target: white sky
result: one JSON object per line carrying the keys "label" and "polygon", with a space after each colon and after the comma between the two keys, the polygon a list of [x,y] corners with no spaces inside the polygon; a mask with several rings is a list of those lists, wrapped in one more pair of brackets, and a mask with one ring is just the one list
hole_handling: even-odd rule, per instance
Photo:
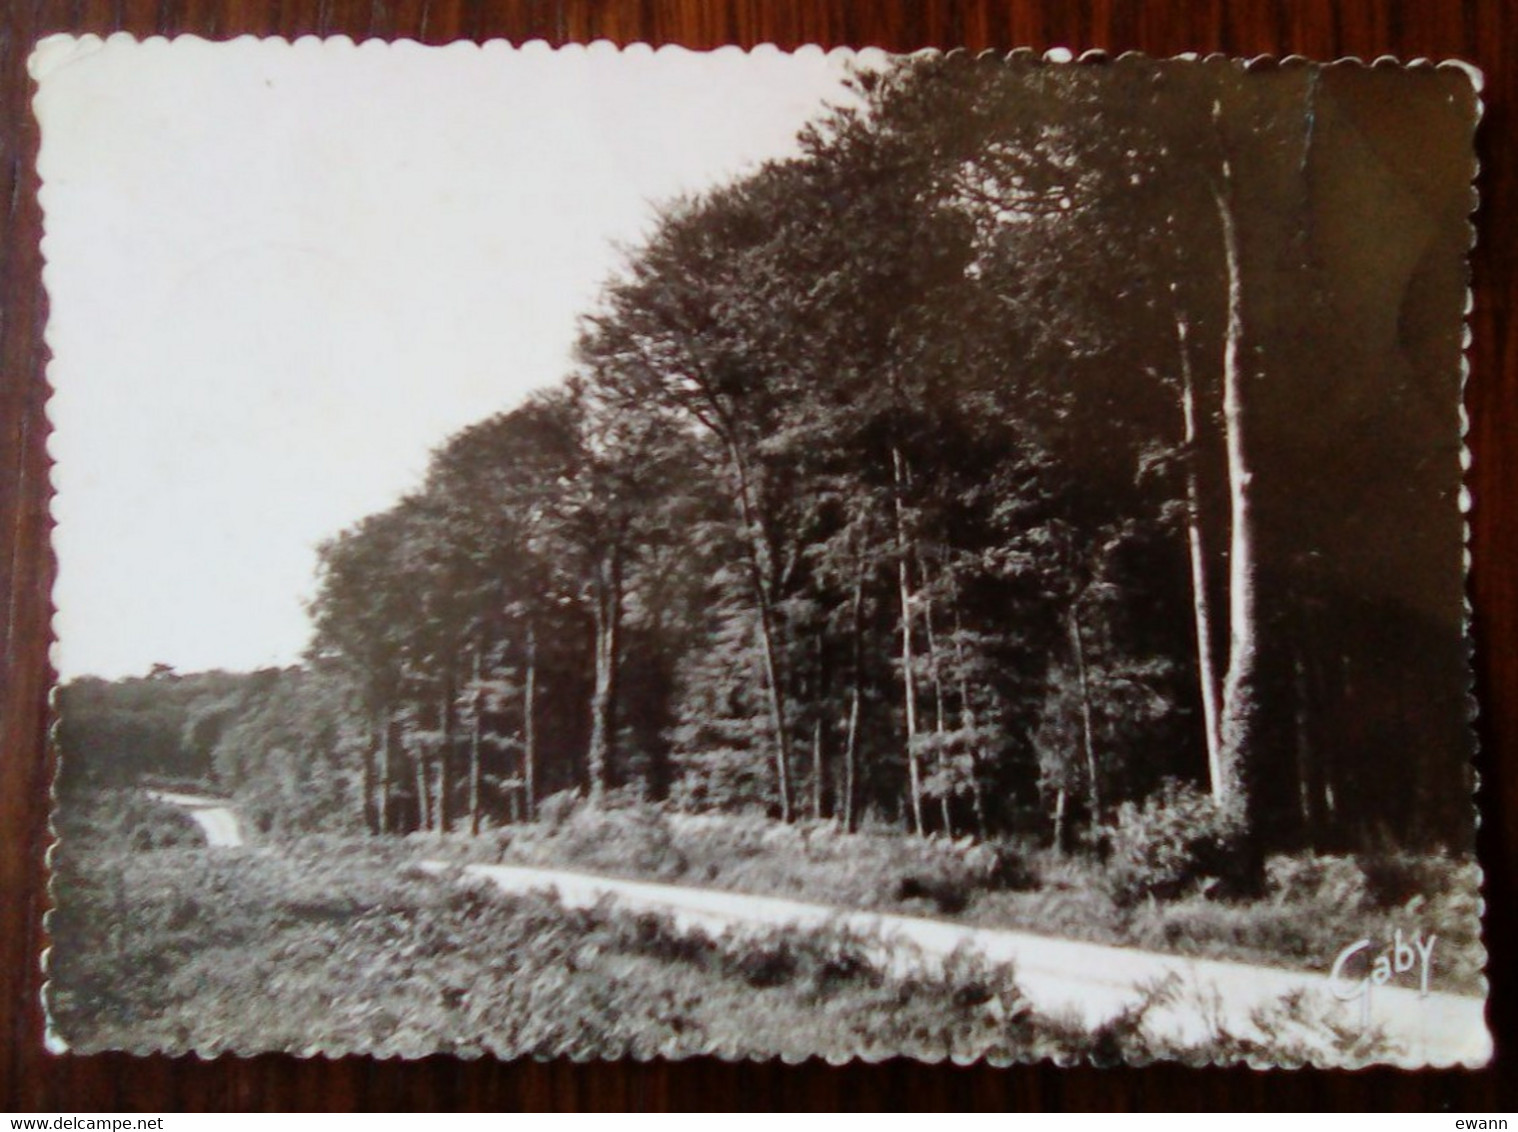
{"label": "white sky", "polygon": [[578,316],[618,262],[612,241],[636,242],[661,199],[717,183],[767,157],[792,152],[795,131],[827,101],[841,100],[846,54],[582,48],[398,45],[238,40],[230,43],[55,37],[35,54],[49,301],[58,606],[54,660],[62,676],[133,674],[161,660],[183,671],[290,663],[307,643],[316,544],[418,483],[430,451],[453,432],[564,376]]}

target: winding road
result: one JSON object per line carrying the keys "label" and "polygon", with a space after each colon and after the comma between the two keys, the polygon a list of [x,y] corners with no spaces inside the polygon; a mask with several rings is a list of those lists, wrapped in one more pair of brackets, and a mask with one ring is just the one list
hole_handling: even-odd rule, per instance
{"label": "winding road", "polygon": [[[607,899],[628,910],[670,915],[679,930],[699,929],[711,934],[765,927],[840,927],[879,941],[882,964],[897,971],[938,963],[959,950],[978,952],[992,962],[1014,964],[1018,986],[1041,1014],[1072,1016],[1091,1029],[1140,1001],[1145,987],[1167,984],[1172,991],[1145,1016],[1148,1028],[1188,1044],[1204,1040],[1220,1026],[1239,1036],[1261,1036],[1254,1012],[1272,1009],[1289,996],[1301,996],[1310,1014],[1354,1033],[1376,1025],[1399,1049],[1399,1059],[1410,1065],[1484,1065],[1493,1050],[1481,999],[1442,993],[1423,995],[1410,987],[1382,986],[1353,1003],[1338,1000],[1326,975],[1058,939],[1020,931],[971,927],[935,919],[856,911],[774,897],[616,879],[591,874],[500,865],[466,865],[462,870],[465,881],[484,881],[510,893],[549,892],[569,907],[588,907]],[[1284,1032],[1311,1047],[1325,1048],[1324,1027],[1288,1024]],[[440,862],[426,862],[425,870],[440,875],[450,868]]]}
{"label": "winding road", "polygon": [[182,808],[195,820],[205,834],[208,846],[216,848],[241,847],[244,843],[237,817],[226,799],[168,791],[148,790],[148,795],[156,800]]}

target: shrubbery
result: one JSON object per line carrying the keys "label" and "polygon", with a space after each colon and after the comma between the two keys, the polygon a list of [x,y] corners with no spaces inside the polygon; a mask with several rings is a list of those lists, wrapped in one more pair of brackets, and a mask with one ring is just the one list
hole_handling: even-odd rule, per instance
{"label": "shrubbery", "polygon": [[696,815],[670,813],[650,804],[617,799],[615,804],[592,809],[574,795],[557,795],[540,807],[540,822],[503,829],[480,841],[450,844],[444,852],[456,858],[585,870],[615,876],[671,881],[856,908],[953,915],[964,911],[980,892],[1037,888],[1039,874],[1031,851],[1012,841],[985,843],[916,838],[885,831],[847,833],[831,822],[776,823],[760,814]]}
{"label": "shrubbery", "polygon": [[[721,1049],[740,1056],[903,1053],[1029,1056],[1055,1051],[1054,1040],[1028,1011],[1009,970],[958,956],[939,971],[892,975],[879,962],[882,942],[838,930],[769,929],[712,936],[678,931],[667,917],[622,913],[607,905],[573,911],[541,895],[515,897],[459,884],[456,876],[410,876],[387,847],[359,839],[342,846],[288,845],[285,855],[209,856],[183,849],[80,861],[90,883],[64,887],[51,993],[53,1016],[60,1033],[81,1052],[124,1047],[203,1052],[278,1047],[298,1052],[492,1052],[505,1056],[676,1056]],[[96,899],[120,887],[125,903]]]}
{"label": "shrubbery", "polygon": [[154,799],[142,790],[130,788],[107,788],[84,793],[59,810],[59,833],[63,841],[91,847],[101,846],[115,852],[144,851],[182,845],[205,845],[205,834],[185,809]]}
{"label": "shrubbery", "polygon": [[1200,791],[1171,783],[1146,805],[1123,808],[1106,846],[1107,856],[1068,854],[1011,839],[980,842],[917,838],[884,828],[848,833],[829,822],[778,823],[760,814],[672,814],[643,803],[593,811],[571,795],[557,799],[550,820],[502,829],[478,840],[426,840],[429,855],[574,869],[803,900],[842,908],[955,918],[968,924],[1197,955],[1325,970],[1344,943],[1371,931],[1420,928],[1439,932],[1442,943],[1435,985],[1472,994],[1481,989],[1477,873],[1474,865],[1442,857],[1375,859],[1300,854],[1269,859],[1264,893],[1242,897],[1236,887],[1235,828]]}
{"label": "shrubbery", "polygon": [[1403,907],[1414,901],[1429,901],[1464,885],[1474,891],[1475,878],[1465,876],[1459,863],[1448,857],[1439,855],[1424,855],[1391,851],[1380,853],[1360,853],[1355,860],[1365,882],[1367,899],[1376,906],[1384,908]]}
{"label": "shrubbery", "polygon": [[[509,896],[447,876],[412,874],[394,845],[356,838],[345,843],[291,843],[282,854],[209,855],[184,847],[80,862],[90,883],[63,888],[51,983],[52,1016],[60,1033],[81,1053],[116,1048],[202,1053],[277,1048],[294,1052],[602,1057],[684,1056],[717,1051],[731,1056],[930,1057],[1075,1060],[1168,1055],[1203,1060],[1237,1050],[1260,1051],[1223,1036],[1197,1047],[1173,1048],[1148,1035],[1143,1004],[1097,1032],[1034,1013],[1010,968],[962,951],[929,963],[880,937],[835,928],[734,930],[717,937],[678,930],[669,917],[620,911],[610,904],[569,910],[544,895]],[[96,903],[94,894],[124,887],[126,904]]]}
{"label": "shrubbery", "polygon": [[1475,865],[1441,858],[1384,866],[1415,873],[1429,887],[1398,906],[1376,903],[1402,890],[1373,883],[1353,858],[1276,858],[1269,863],[1269,896],[1246,901],[1215,898],[1192,887],[1175,900],[1143,900],[1119,915],[1095,862],[1010,843],[997,847],[745,819],[691,820],[635,805],[603,812],[568,804],[555,825],[518,826],[480,839],[325,837],[291,841],[274,854],[206,854],[197,843],[134,848],[132,831],[187,820],[182,813],[121,794],[98,804],[115,818],[66,841],[58,863],[51,994],[55,1016],[66,1038],[92,1050],[126,1042],[208,1050],[284,1043],[296,1049],[602,1054],[675,1054],[715,1048],[764,1055],[833,1050],[992,1057],[1140,1055],[1153,1049],[1138,1013],[1094,1034],[1031,1015],[1008,970],[962,954],[941,965],[907,961],[880,938],[846,930],[752,929],[713,937],[677,930],[669,917],[621,913],[612,902],[573,911],[540,896],[509,897],[415,863],[497,844],[509,854],[534,853],[542,864],[651,876],[684,860],[678,880],[705,885],[711,865],[734,887],[860,907],[945,914],[963,897],[967,921],[1117,943],[1321,968],[1347,939],[1421,926],[1441,935],[1436,987],[1478,991],[1480,955]]}
{"label": "shrubbery", "polygon": [[583,795],[577,790],[566,790],[551,795],[541,800],[537,806],[538,821],[550,830],[557,830],[575,813],[583,808]]}
{"label": "shrubbery", "polygon": [[627,804],[596,809],[583,804],[575,795],[559,794],[544,801],[542,819],[538,824],[505,829],[495,838],[502,859],[523,864],[566,867],[611,875],[660,880],[675,880],[686,871],[687,861],[677,846],[666,816],[654,806]]}
{"label": "shrubbery", "polygon": [[1116,825],[1106,833],[1108,856],[1101,880],[1116,904],[1126,909],[1146,899],[1170,900],[1206,882],[1231,879],[1236,873],[1243,828],[1233,814],[1190,784],[1168,779],[1157,792],[1141,803],[1123,803],[1118,812]]}
{"label": "shrubbery", "polygon": [[948,915],[954,915],[964,911],[970,902],[972,893],[966,870],[935,862],[936,868],[914,871],[902,877],[896,885],[895,899],[902,902],[925,901],[936,911]]}
{"label": "shrubbery", "polygon": [[984,887],[994,891],[1008,891],[1019,892],[1036,890],[1042,886],[1044,879],[1039,860],[1040,853],[1026,845],[1005,838],[976,844],[965,855],[966,862],[975,873],[977,881]]}
{"label": "shrubbery", "polygon": [[1370,903],[1368,884],[1364,873],[1353,858],[1333,856],[1305,855],[1282,855],[1270,859],[1266,865],[1266,889],[1272,900],[1279,904],[1320,904],[1327,908],[1346,908],[1358,911]]}
{"label": "shrubbery", "polygon": [[1435,856],[1386,866],[1389,870],[1407,868],[1421,878],[1422,887],[1409,897],[1407,887],[1379,886],[1369,879],[1378,866],[1362,857],[1301,855],[1271,857],[1266,866],[1267,885],[1264,897],[1245,900],[1218,899],[1194,891],[1168,903],[1148,902],[1128,910],[1122,926],[1122,938],[1138,946],[1222,958],[1251,960],[1324,972],[1345,944],[1359,938],[1391,939],[1395,931],[1437,933],[1440,943],[1433,975],[1435,988],[1465,994],[1482,994],[1484,954],[1480,939],[1478,869],[1473,862]]}

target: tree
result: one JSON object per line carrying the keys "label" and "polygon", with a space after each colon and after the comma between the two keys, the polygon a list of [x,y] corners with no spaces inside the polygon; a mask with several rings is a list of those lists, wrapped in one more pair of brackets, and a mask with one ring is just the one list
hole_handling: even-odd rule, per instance
{"label": "tree", "polygon": [[680,202],[667,211],[654,238],[629,261],[626,275],[609,286],[602,310],[589,319],[578,350],[596,388],[610,405],[647,405],[695,430],[723,472],[743,566],[755,611],[756,638],[774,748],[774,769],[781,820],[790,821],[793,811],[791,722],[787,702],[786,644],[778,610],[793,554],[781,520],[787,476],[769,439],[778,433],[785,392],[768,366],[767,342],[754,332],[770,318],[763,308],[769,297],[745,269],[771,238],[767,214],[781,192],[781,174],[772,169],[717,194],[707,202]]}
{"label": "tree", "polygon": [[237,715],[218,737],[211,753],[224,788],[233,794],[243,815],[265,834],[288,835],[320,830],[368,830],[372,819],[365,796],[367,728],[363,713],[356,709],[352,686],[340,673],[318,667],[293,667],[272,673],[250,688]]}
{"label": "tree", "polygon": [[[799,155],[669,206],[586,319],[567,383],[459,435],[438,451],[422,491],[336,540],[325,552],[317,652],[350,672],[375,723],[379,828],[402,828],[391,806],[414,796],[417,824],[443,827],[462,804],[475,831],[491,809],[529,817],[548,786],[580,785],[598,805],[617,786],[691,806],[762,806],[784,820],[882,814],[922,834],[1040,827],[1064,842],[1079,817],[1094,827],[1168,778],[1205,780],[1215,802],[1244,816],[1255,862],[1299,824],[1364,825],[1345,795],[1371,796],[1364,767],[1336,753],[1345,736],[1314,723],[1313,701],[1393,679],[1363,655],[1375,633],[1358,627],[1333,637],[1309,612],[1345,598],[1313,564],[1322,547],[1349,545],[1329,519],[1337,487],[1313,485],[1319,512],[1299,531],[1293,489],[1311,469],[1289,440],[1318,348],[1344,339],[1310,301],[1330,273],[1309,232],[1316,148],[1317,71],[1133,61],[1112,68],[956,57],[914,59],[855,77],[856,107],[828,112],[801,136]],[[392,748],[417,773],[409,795],[390,770]],[[1267,692],[1292,708],[1274,719],[1259,710]]]}
{"label": "tree", "polygon": [[539,640],[572,639],[578,635],[578,595],[573,581],[554,565],[549,541],[554,503],[576,460],[577,442],[554,399],[540,397],[461,432],[434,454],[425,488],[444,512],[447,540],[458,560],[454,584],[468,593],[469,618],[460,628],[471,671],[461,704],[469,729],[468,813],[471,831],[478,831],[483,812],[486,750],[517,753],[517,770],[507,778],[521,816],[532,818],[539,795],[539,703],[546,649]]}
{"label": "tree", "polygon": [[618,742],[618,694],[629,596],[637,585],[639,564],[656,549],[674,538],[679,528],[679,485],[683,438],[656,406],[644,406],[609,387],[574,379],[555,405],[572,456],[545,509],[545,527],[557,559],[571,563],[581,599],[590,609],[594,628],[594,675],[591,705],[591,731],[587,755],[589,798],[598,805],[613,780]]}

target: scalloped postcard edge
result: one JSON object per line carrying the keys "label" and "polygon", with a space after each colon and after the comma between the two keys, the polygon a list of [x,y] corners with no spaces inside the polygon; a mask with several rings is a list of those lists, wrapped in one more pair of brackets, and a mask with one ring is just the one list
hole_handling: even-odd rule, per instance
{"label": "scalloped postcard edge", "polygon": [[[47,77],[111,45],[125,43],[158,49],[276,43],[298,51],[509,52],[566,54],[763,55],[818,54],[880,63],[894,59],[960,55],[1061,66],[1114,65],[1130,59],[1182,63],[1228,63],[1249,71],[1284,67],[1461,71],[1472,88],[1469,237],[1464,253],[1465,296],[1461,315],[1458,506],[1462,517],[1463,607],[1472,785],[1471,806],[1473,829],[1480,829],[1478,700],[1474,661],[1471,565],[1470,419],[1465,396],[1471,373],[1473,292],[1471,257],[1478,244],[1481,162],[1476,140],[1485,117],[1484,75],[1479,67],[1460,59],[1343,56],[1326,62],[1295,53],[1235,56],[1222,52],[1185,52],[1164,56],[1137,51],[1012,48],[1007,50],[927,47],[907,52],[810,44],[785,49],[771,43],[693,48],[674,43],[616,42],[609,39],[556,44],[538,37],[517,41],[502,37],[431,44],[404,37],[301,36],[292,38],[246,34],[215,39],[191,33],[142,37],[119,31],[108,35],[55,33],[37,41],[26,62],[35,97]],[[932,1065],[1051,1066],[1139,1067],[1165,1062],[1193,1067],[1245,1067],[1257,1070],[1401,1068],[1418,1069],[1482,1068],[1494,1055],[1489,1024],[1484,1024],[1485,1047],[1441,1058],[1410,1059],[1374,1055],[1336,1060],[1297,1059],[1269,1060],[1248,1052],[1232,1057],[1162,1055],[1108,1062],[1092,1055],[1009,1057],[987,1054],[967,1057],[904,1047],[898,1051],[766,1056],[722,1046],[664,1052],[633,1050],[539,1052],[499,1049],[481,1043],[457,1054],[462,1059],[530,1057],[540,1062],[567,1060],[580,1064],[612,1060],[678,1061],[711,1056],[730,1062],[802,1064],[818,1060],[832,1066],[879,1063],[901,1055]],[[42,1044],[54,1056],[75,1052],[56,1028],[49,998],[52,942],[49,926],[56,908],[54,856],[62,840],[54,821],[59,802],[56,788],[63,757],[59,742],[58,683],[49,694],[49,743],[55,755],[49,790],[46,903],[43,912],[43,948],[38,958],[42,981],[39,992],[45,1027]],[[385,1061],[437,1056],[437,1046],[409,1049],[394,1045],[366,1046],[164,1048],[156,1045],[118,1045],[88,1052],[213,1060],[285,1053],[304,1059],[366,1057]],[[43,331],[43,372],[34,378],[48,382],[43,417],[51,440],[51,371],[56,323],[51,315]],[[47,292],[47,183],[41,177],[38,156],[38,198],[42,206],[42,290]],[[1485,928],[1487,877],[1477,859],[1479,912]],[[57,492],[52,482],[53,456],[48,444],[48,521]],[[1483,974],[1483,1012],[1489,1003],[1490,985]],[[59,642],[54,631],[48,648],[52,656]],[[1488,967],[1491,959],[1483,931],[1482,944]]]}

